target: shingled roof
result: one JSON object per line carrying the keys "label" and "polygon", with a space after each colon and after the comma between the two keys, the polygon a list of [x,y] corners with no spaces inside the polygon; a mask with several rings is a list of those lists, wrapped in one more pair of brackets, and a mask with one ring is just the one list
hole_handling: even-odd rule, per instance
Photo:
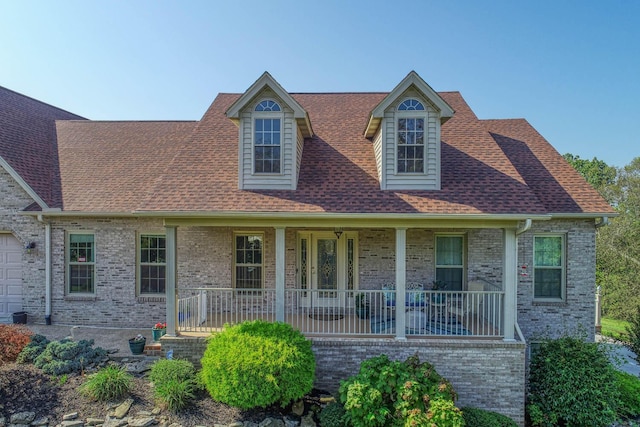
{"label": "shingled roof", "polygon": [[84,119],[82,117],[12,91],[0,86],[0,156],[20,177],[28,187],[34,191],[47,207],[62,207],[56,133],[54,120],[73,120]]}
{"label": "shingled roof", "polygon": [[380,190],[372,142],[363,135],[371,112],[388,93],[294,93],[290,95],[307,111],[315,135],[305,140],[297,191],[238,190],[238,128],[224,113],[242,94],[219,94],[199,122],[123,122],[57,121],[57,133],[62,207],[64,211],[83,213],[183,212],[208,214],[230,212],[384,214],[542,215],[547,214],[605,215],[614,213],[612,209],[525,120],[479,120],[458,92],[438,93],[456,112],[441,128],[441,190],[409,191]]}

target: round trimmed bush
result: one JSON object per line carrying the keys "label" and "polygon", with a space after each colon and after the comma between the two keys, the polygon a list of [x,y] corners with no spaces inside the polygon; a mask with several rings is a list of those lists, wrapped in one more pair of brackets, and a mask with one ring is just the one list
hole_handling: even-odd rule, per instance
{"label": "round trimmed bush", "polygon": [[294,330],[290,325],[278,322],[274,323],[257,320],[226,328],[221,332],[214,335],[210,339],[201,362],[202,367],[201,376],[205,387],[213,399],[241,409],[264,407],[277,403],[283,407],[311,391],[315,373],[315,361],[310,342],[298,331]]}

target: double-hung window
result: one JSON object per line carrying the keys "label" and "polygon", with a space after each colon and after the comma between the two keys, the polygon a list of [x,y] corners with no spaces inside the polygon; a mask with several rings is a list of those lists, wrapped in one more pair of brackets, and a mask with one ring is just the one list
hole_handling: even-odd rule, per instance
{"label": "double-hung window", "polygon": [[397,173],[425,173],[425,149],[426,137],[425,133],[426,113],[424,105],[420,101],[413,99],[407,99],[398,106],[397,117]]}
{"label": "double-hung window", "polygon": [[151,234],[139,234],[138,270],[139,294],[143,295],[147,294],[165,294],[166,276],[166,239],[165,235]]}
{"label": "double-hung window", "polygon": [[254,173],[280,173],[281,169],[282,119],[281,108],[279,104],[270,100],[264,100],[256,106],[254,114]]}
{"label": "double-hung window", "polygon": [[262,289],[263,285],[263,234],[235,234],[235,262],[234,281],[236,289]]}
{"label": "double-hung window", "polygon": [[68,267],[68,274],[67,281],[69,294],[95,294],[95,242],[93,233],[68,233],[67,257]]}
{"label": "double-hung window", "polygon": [[464,235],[441,235],[436,237],[435,263],[436,281],[443,283],[446,291],[451,291],[462,290],[465,276],[465,239]]}
{"label": "double-hung window", "polygon": [[543,299],[560,300],[564,298],[565,274],[565,250],[564,235],[538,235],[534,237],[534,298],[539,299]]}

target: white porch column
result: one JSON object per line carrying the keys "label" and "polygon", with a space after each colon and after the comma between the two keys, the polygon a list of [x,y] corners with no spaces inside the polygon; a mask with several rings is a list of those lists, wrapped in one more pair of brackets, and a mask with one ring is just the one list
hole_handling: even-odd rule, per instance
{"label": "white porch column", "polygon": [[517,246],[516,229],[504,229],[503,235],[504,245],[503,285],[504,291],[504,341],[513,341],[516,322],[517,298]]}
{"label": "white porch column", "polygon": [[166,308],[167,336],[176,336],[177,318],[177,226],[165,226],[166,240]]}
{"label": "white porch column", "polygon": [[285,253],[285,227],[275,227],[275,270],[276,306],[276,321],[283,322],[285,321]]}
{"label": "white porch column", "polygon": [[395,252],[396,258],[396,311],[395,315],[396,339],[401,340],[406,340],[406,330],[405,326],[406,321],[405,310],[406,288],[406,228],[396,228],[396,248]]}

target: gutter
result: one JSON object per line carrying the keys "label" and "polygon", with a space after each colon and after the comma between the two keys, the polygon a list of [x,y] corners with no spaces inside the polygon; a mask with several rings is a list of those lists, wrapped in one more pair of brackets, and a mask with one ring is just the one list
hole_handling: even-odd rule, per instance
{"label": "gutter", "polygon": [[51,225],[49,222],[45,222],[42,215],[38,215],[37,220],[45,225],[45,230],[45,299],[45,321],[46,325],[51,325],[52,319],[51,320],[52,297],[51,262]]}

